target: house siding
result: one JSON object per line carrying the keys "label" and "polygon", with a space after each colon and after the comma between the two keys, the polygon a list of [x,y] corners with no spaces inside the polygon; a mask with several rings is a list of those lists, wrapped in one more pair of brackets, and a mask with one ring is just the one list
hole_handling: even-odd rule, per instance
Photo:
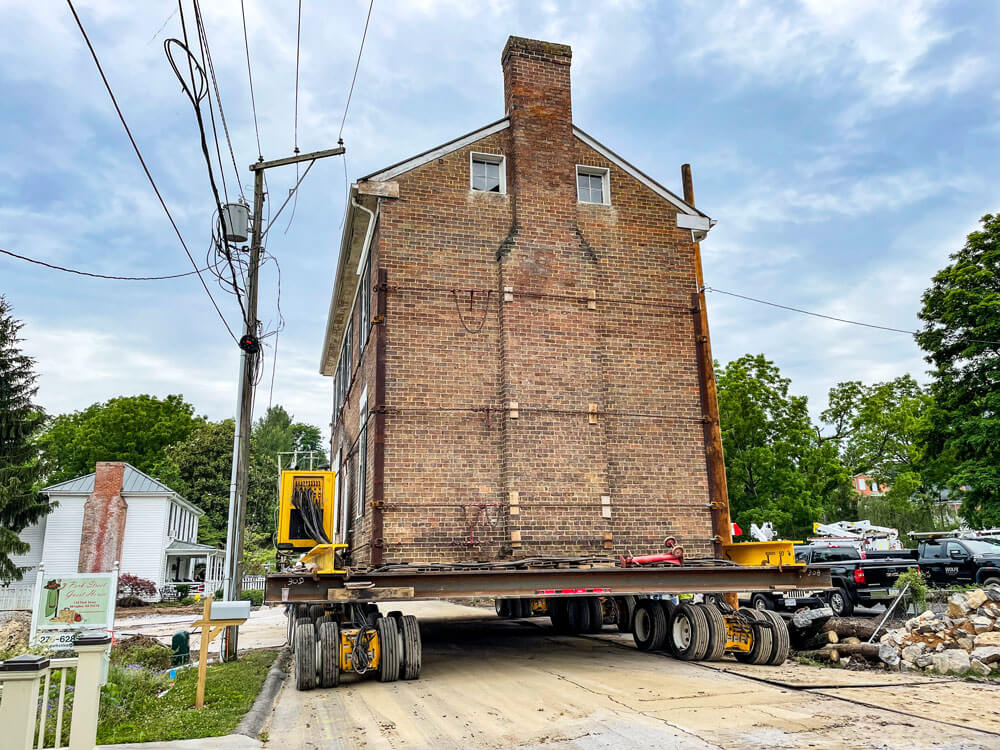
{"label": "house siding", "polygon": [[130,497],[126,494],[124,498],[128,504],[122,553],[119,569],[122,574],[131,574],[153,581],[159,590],[164,581],[164,545],[156,543],[163,538],[163,530],[166,520],[166,512],[171,502],[167,497]]}
{"label": "house siding", "polygon": [[60,505],[47,516],[42,558],[47,575],[68,575],[78,573],[79,567],[80,545],[83,521],[83,509],[87,495],[77,496],[54,496]]}

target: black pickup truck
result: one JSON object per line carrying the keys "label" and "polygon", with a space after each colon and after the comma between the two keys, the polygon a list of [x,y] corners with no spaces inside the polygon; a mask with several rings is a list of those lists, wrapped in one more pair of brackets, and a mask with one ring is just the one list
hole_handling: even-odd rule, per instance
{"label": "black pickup truck", "polygon": [[1000,540],[955,538],[945,537],[921,541],[917,550],[904,550],[869,553],[871,557],[884,561],[895,560],[905,560],[917,564],[926,577],[934,586],[942,588],[954,585],[1000,585]]}
{"label": "black pickup truck", "polygon": [[896,579],[906,570],[917,567],[917,562],[903,559],[863,559],[859,550],[849,543],[821,543],[807,545],[796,545],[795,550],[796,560],[811,569],[829,570],[834,588],[825,592],[797,592],[794,597],[768,592],[755,592],[751,599],[752,607],[772,609],[779,608],[791,609],[806,606],[812,607],[827,603],[837,616],[849,616],[857,605],[868,606],[885,603],[896,594]]}

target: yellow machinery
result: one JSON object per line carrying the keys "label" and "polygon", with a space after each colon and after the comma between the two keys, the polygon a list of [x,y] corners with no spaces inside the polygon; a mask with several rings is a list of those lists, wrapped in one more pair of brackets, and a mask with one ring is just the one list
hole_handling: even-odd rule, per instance
{"label": "yellow machinery", "polygon": [[319,545],[332,543],[334,532],[334,506],[336,473],[332,471],[286,470],[281,473],[278,525],[276,547],[282,551],[308,551]]}

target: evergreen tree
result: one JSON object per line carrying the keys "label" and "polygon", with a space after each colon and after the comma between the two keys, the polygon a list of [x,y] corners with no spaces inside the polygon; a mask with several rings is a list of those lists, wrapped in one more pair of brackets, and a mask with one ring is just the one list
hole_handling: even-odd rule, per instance
{"label": "evergreen tree", "polygon": [[46,514],[51,507],[39,494],[37,485],[42,473],[37,449],[31,439],[44,420],[44,413],[34,402],[37,391],[33,359],[22,353],[19,346],[22,323],[12,317],[12,309],[5,297],[0,296],[0,582],[5,583],[21,579],[22,573],[11,560],[11,555],[26,553],[30,547],[17,536],[19,532]]}

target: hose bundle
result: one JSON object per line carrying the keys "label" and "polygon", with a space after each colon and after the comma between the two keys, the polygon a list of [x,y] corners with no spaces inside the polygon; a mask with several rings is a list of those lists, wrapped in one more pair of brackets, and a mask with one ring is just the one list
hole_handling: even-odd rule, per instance
{"label": "hose bundle", "polygon": [[317,543],[330,544],[332,540],[327,536],[324,525],[322,502],[313,488],[294,487],[291,498],[292,507],[298,509],[300,513],[307,532]]}

